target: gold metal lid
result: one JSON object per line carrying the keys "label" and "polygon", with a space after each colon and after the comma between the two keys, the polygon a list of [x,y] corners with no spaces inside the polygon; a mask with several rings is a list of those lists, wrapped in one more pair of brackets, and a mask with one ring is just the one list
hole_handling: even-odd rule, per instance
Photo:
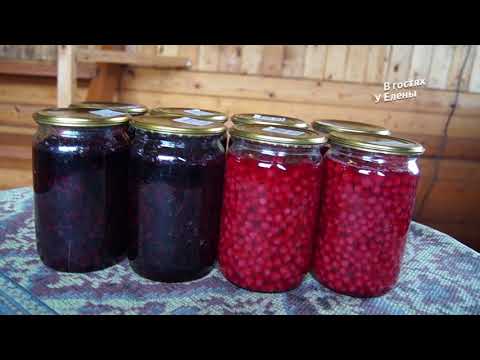
{"label": "gold metal lid", "polygon": [[312,124],[313,129],[327,133],[334,131],[341,132],[345,132],[345,131],[357,133],[365,133],[383,135],[390,135],[390,130],[379,126],[358,122],[339,120],[315,120]]}
{"label": "gold metal lid", "polygon": [[326,143],[327,137],[312,130],[308,129],[296,129],[286,126],[278,126],[255,124],[241,124],[231,127],[229,131],[231,136],[265,143],[288,145],[317,145]]}
{"label": "gold metal lid", "polygon": [[209,120],[195,118],[175,115],[144,115],[132,119],[131,125],[136,128],[160,133],[195,136],[217,135],[226,132],[226,127],[221,123]]}
{"label": "gold metal lid", "polygon": [[37,123],[50,125],[70,127],[102,127],[126,124],[132,118],[129,114],[108,109],[74,108],[49,108],[37,112],[33,114],[33,118]]}
{"label": "gold metal lid", "polygon": [[136,116],[145,114],[148,112],[148,108],[145,106],[137,104],[122,103],[116,102],[104,102],[101,101],[97,102],[84,102],[71,104],[69,108],[76,108],[99,109],[110,109],[116,111],[129,113],[132,116]]}
{"label": "gold metal lid", "polygon": [[225,123],[228,119],[227,115],[221,112],[196,108],[186,108],[164,107],[158,107],[150,110],[150,115],[177,115],[182,116],[193,117],[199,119],[208,120]]}
{"label": "gold metal lid", "polygon": [[397,137],[372,134],[366,134],[347,132],[331,132],[329,135],[329,141],[330,143],[358,150],[378,153],[407,156],[414,155],[420,155],[425,152],[425,148],[419,143],[406,139]]}
{"label": "gold metal lid", "polygon": [[308,125],[305,121],[295,118],[277,115],[273,115],[253,113],[247,114],[236,114],[232,116],[231,120],[235,125],[240,124],[245,124],[243,125],[252,124],[270,125],[279,126],[283,126],[297,128],[308,128]]}

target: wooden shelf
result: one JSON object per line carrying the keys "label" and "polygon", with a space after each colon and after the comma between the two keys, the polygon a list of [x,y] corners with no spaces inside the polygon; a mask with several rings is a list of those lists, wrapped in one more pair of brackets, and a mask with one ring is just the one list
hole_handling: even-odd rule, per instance
{"label": "wooden shelf", "polygon": [[81,49],[77,48],[73,45],[58,45],[57,68],[57,106],[62,107],[69,106],[75,97],[77,73],[77,64],[86,63],[93,63],[98,65],[96,76],[91,81],[87,95],[86,101],[114,101],[121,79],[124,65],[131,65],[164,69],[183,69],[191,67],[192,62],[189,58],[173,56],[152,56],[128,52],[122,49],[118,49],[112,45],[103,45],[101,49]]}
{"label": "wooden shelf", "polygon": [[[25,76],[52,77],[57,77],[57,64],[53,61],[42,61],[20,60],[11,61],[13,60],[0,59],[0,74],[10,75]],[[94,64],[84,63],[79,63],[77,69],[77,80],[90,80],[95,77],[96,71],[96,67]]]}
{"label": "wooden shelf", "polygon": [[99,50],[77,49],[76,52],[76,59],[78,62],[91,63],[100,63],[119,64],[168,69],[188,68],[192,65],[190,59],[185,57],[169,56],[151,56],[123,51],[111,50]]}

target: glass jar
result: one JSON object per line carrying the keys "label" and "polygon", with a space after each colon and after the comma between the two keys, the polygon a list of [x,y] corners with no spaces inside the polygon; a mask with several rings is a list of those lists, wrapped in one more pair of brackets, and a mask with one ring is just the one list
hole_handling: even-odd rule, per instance
{"label": "glass jar", "polygon": [[[313,129],[319,132],[323,133],[328,134],[334,131],[339,132],[345,132],[362,133],[378,135],[391,135],[390,130],[383,127],[378,126],[359,122],[340,120],[315,120],[312,124]],[[328,142],[322,149],[322,155],[324,155],[328,150],[330,146]]]}
{"label": "glass jar", "polygon": [[190,281],[207,275],[213,268],[217,253],[225,162],[225,150],[221,141],[227,128],[221,124],[204,120],[185,117],[165,116],[144,116],[135,118],[132,123],[136,131],[130,154],[129,176],[130,220],[131,224],[129,254],[130,264],[133,270],[141,276],[155,281],[170,282]]}
{"label": "glass jar", "polygon": [[330,136],[331,147],[325,156],[321,208],[318,221],[319,229],[316,237],[313,270],[315,276],[320,283],[337,292],[357,297],[372,297],[381,295],[391,290],[397,280],[404,251],[406,239],[414,208],[416,189],[420,173],[417,164],[417,159],[425,150],[420,144],[403,139],[389,136],[332,132]]}
{"label": "glass jar", "polygon": [[126,235],[127,211],[127,178],[129,141],[126,131],[130,117],[126,114],[110,116],[87,109],[56,108],[43,110],[34,114],[34,118],[39,125],[33,140],[33,176],[36,238],[38,252],[43,263],[53,269],[64,272],[88,272],[103,269],[115,264],[125,258],[128,239]]}
{"label": "glass jar", "polygon": [[[91,102],[87,102],[75,103],[70,105],[71,108],[85,108],[94,110],[107,109],[118,112],[127,113],[133,117],[143,115],[147,113],[148,109],[146,106],[138,104],[123,103],[117,102],[105,102],[99,101]],[[132,126],[129,125],[127,131],[129,135],[130,139],[133,139],[135,132]]]}
{"label": "glass jar", "polygon": [[290,290],[300,285],[311,264],[312,249],[315,224],[319,203],[321,172],[321,160],[320,147],[327,140],[312,130],[260,125],[238,125],[231,128],[230,136],[235,140],[228,149],[219,251],[219,262],[221,271],[227,279],[238,286],[249,290],[263,292],[278,292]]}

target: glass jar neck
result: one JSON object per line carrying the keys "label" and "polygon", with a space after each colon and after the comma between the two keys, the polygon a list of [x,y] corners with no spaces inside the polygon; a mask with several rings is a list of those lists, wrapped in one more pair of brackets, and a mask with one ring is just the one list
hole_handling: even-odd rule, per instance
{"label": "glass jar neck", "polygon": [[235,137],[231,137],[231,143],[229,148],[229,152],[235,153],[248,151],[246,152],[256,153],[263,156],[281,157],[294,156],[311,156],[319,158],[321,157],[320,153],[321,145],[311,145],[307,146],[287,145],[266,143],[257,141],[253,141]]}
{"label": "glass jar neck", "polygon": [[191,136],[185,135],[167,134],[151,131],[136,128],[134,141],[140,143],[150,142],[153,141],[162,147],[173,148],[189,148],[194,147],[198,149],[208,149],[213,147],[222,146],[222,141],[224,134],[200,136]]}
{"label": "glass jar neck", "polygon": [[128,124],[117,125],[113,126],[99,127],[72,127],[49,125],[43,124],[39,124],[38,129],[38,134],[43,135],[53,135],[61,137],[70,138],[75,138],[87,136],[93,136],[112,137],[120,135],[126,131]]}
{"label": "glass jar neck", "polygon": [[330,144],[330,147],[324,157],[340,161],[349,165],[363,167],[369,167],[377,169],[387,168],[391,170],[404,171],[409,171],[414,173],[418,173],[417,156],[408,156],[388,154],[378,153],[358,150],[335,144]]}

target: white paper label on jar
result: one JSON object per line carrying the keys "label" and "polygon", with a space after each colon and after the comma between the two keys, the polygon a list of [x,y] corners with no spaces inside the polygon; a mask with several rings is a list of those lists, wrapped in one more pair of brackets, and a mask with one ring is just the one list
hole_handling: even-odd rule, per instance
{"label": "white paper label on jar", "polygon": [[184,112],[192,115],[199,116],[206,116],[215,115],[215,114],[210,112],[199,110],[201,109],[186,109],[188,110],[184,110]]}
{"label": "white paper label on jar", "polygon": [[384,139],[376,139],[375,142],[375,144],[381,145],[392,146],[405,146],[408,145],[404,143],[396,140]]}
{"label": "white paper label on jar", "polygon": [[300,131],[287,129],[272,127],[274,126],[272,126],[261,129],[264,131],[281,134],[283,135],[296,136],[304,135],[306,133],[302,131]]}
{"label": "white paper label on jar", "polygon": [[90,113],[98,116],[105,117],[112,117],[116,116],[125,115],[125,113],[120,112],[111,110],[109,109],[102,109],[100,110],[90,111]]}
{"label": "white paper label on jar", "polygon": [[173,121],[186,124],[197,126],[206,126],[214,123],[215,122],[189,118],[191,117],[183,117],[179,118],[173,119]]}
{"label": "white paper label on jar", "polygon": [[254,119],[267,121],[282,122],[286,121],[286,118],[282,117],[269,116],[256,114],[253,117]]}

